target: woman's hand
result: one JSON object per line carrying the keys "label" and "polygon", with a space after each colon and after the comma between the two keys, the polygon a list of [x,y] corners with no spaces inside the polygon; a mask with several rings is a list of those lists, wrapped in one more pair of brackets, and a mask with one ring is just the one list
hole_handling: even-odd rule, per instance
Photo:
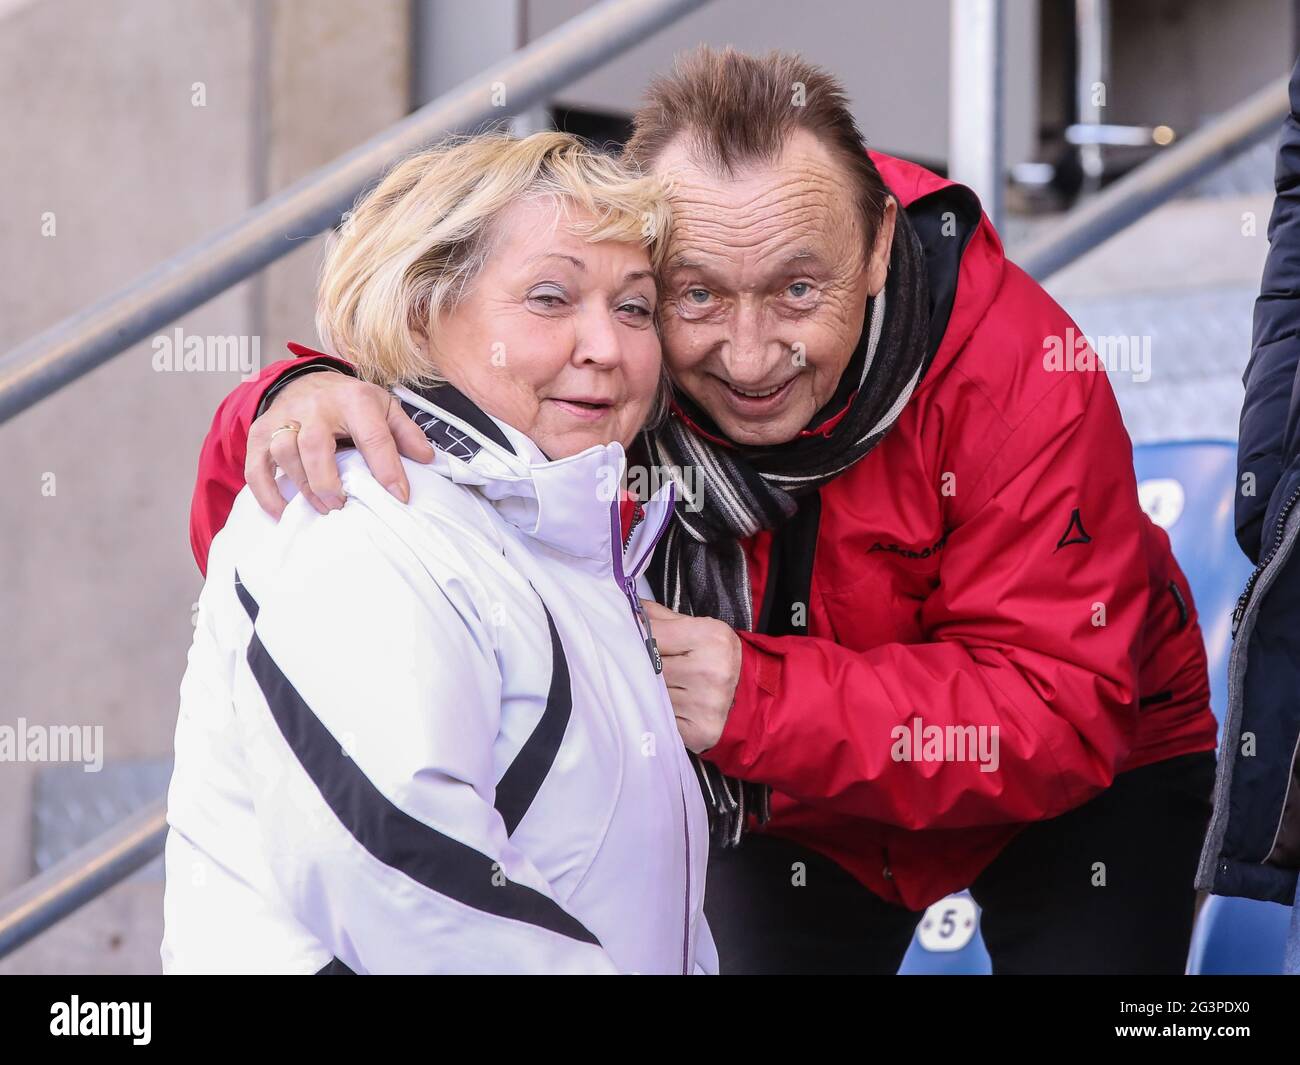
{"label": "woman's hand", "polygon": [[679,614],[653,601],[642,600],[663,662],[663,672],[679,730],[685,745],[689,750],[700,753],[714,746],[722,735],[739,680],[742,660],[742,645],[737,635],[726,623],[710,618],[699,618]]}
{"label": "woman's hand", "polygon": [[336,372],[308,373],[286,384],[263,415],[253,422],[248,436],[245,479],[262,508],[277,519],[286,505],[274,480],[277,466],[297,485],[311,504],[322,514],[343,507],[344,497],[335,459],[338,440],[349,439],[359,449],[374,476],[399,500],[409,501],[409,485],[398,454],[419,462],[430,462],[435,452],[423,433],[403,411],[397,399],[385,390]]}

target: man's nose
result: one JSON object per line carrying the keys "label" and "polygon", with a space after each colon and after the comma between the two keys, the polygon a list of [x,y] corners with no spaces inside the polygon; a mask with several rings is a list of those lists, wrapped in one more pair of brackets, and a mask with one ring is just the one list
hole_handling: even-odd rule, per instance
{"label": "man's nose", "polygon": [[771,376],[774,358],[779,356],[780,343],[766,336],[761,309],[750,302],[742,302],[731,319],[732,330],[725,349],[724,361],[731,383],[743,388],[765,384]]}

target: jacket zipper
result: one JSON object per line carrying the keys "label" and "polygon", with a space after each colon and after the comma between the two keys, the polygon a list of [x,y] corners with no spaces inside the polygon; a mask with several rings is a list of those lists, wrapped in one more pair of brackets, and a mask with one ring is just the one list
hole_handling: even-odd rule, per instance
{"label": "jacket zipper", "polygon": [[1300,498],[1300,487],[1285,502],[1278,516],[1275,528],[1275,537],[1269,550],[1253,571],[1235,605],[1232,617],[1231,636],[1235,639],[1251,595],[1260,577],[1280,548],[1289,514]]}
{"label": "jacket zipper", "polygon": [[691,861],[692,853],[689,820],[689,810],[683,782],[679,771],[679,781],[682,806],[685,846],[685,891],[683,915],[682,975],[690,975],[689,966],[690,916],[691,906]]}
{"label": "jacket zipper", "polygon": [[[650,553],[672,518],[673,501],[670,497],[663,520],[647,551],[631,568],[631,576],[624,571],[622,553],[631,542],[632,533],[644,516],[643,508],[634,511],[633,521],[627,537],[621,537],[621,525],[618,499],[611,503],[612,545],[621,545],[613,551],[616,575],[630,605],[656,675],[662,674],[662,659],[653,636],[650,621],[636,592],[635,575]],[[685,887],[683,916],[682,975],[690,975],[689,968],[692,851],[689,818],[689,809],[679,761],[679,791],[682,801],[682,818],[685,848]]]}
{"label": "jacket zipper", "polygon": [[632,517],[627,535],[623,540],[623,546],[625,551],[630,544],[633,536],[636,530],[644,520],[645,516],[645,511],[643,506],[639,502],[635,502]]}
{"label": "jacket zipper", "polygon": [[[665,511],[665,516],[648,549],[631,568],[631,576],[624,572],[622,552],[631,542],[632,533],[640,523],[635,511],[631,528],[626,539],[621,534],[621,525],[618,499],[611,502],[611,515],[612,545],[622,545],[613,551],[615,573],[631,608],[649,658],[656,675],[662,674],[662,659],[653,635],[652,626],[636,591],[636,575],[672,518],[672,500]],[[640,511],[640,519],[645,520],[643,507]]]}

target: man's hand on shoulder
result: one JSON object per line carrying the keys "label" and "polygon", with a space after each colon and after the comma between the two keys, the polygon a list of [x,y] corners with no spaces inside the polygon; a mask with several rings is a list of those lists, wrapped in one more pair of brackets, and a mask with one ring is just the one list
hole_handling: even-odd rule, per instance
{"label": "man's hand on shoulder", "polygon": [[383,388],[334,372],[316,372],[302,375],[287,383],[264,413],[253,422],[248,437],[245,479],[262,508],[278,519],[286,506],[275,481],[275,468],[282,470],[321,514],[342,507],[345,501],[336,461],[338,442],[348,440],[360,451],[375,478],[403,503],[409,499],[409,487],[399,455],[421,463],[432,460],[434,452],[426,437],[402,409],[397,399]]}

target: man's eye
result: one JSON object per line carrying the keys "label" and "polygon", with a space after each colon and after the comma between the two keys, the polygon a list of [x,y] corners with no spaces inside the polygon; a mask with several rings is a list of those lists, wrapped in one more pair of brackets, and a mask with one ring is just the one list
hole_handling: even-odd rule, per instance
{"label": "man's eye", "polygon": [[812,286],[809,283],[800,281],[790,284],[787,290],[790,295],[797,299],[805,298],[812,290]]}
{"label": "man's eye", "polygon": [[698,305],[702,305],[710,300],[710,294],[707,290],[700,288],[690,288],[686,294],[688,302]]}

